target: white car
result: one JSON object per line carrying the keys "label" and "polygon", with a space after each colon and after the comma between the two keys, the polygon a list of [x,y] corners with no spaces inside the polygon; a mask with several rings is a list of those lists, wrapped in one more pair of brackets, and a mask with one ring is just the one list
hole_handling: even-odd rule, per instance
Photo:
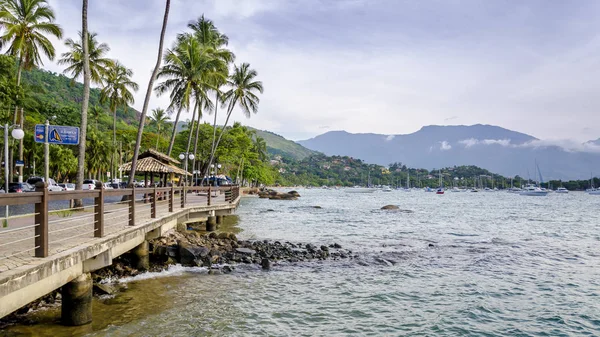
{"label": "white car", "polygon": [[104,185],[104,189],[114,189],[112,185],[112,183],[108,182],[103,184]]}
{"label": "white car", "polygon": [[57,185],[63,188],[64,191],[74,191],[76,186],[75,184],[71,183],[62,183]]}
{"label": "white car", "polygon": [[[65,189],[57,184],[55,180],[51,178],[48,181],[48,191],[64,191]],[[40,177],[30,177],[26,182],[34,187],[36,183],[40,181],[44,181],[44,178]]]}
{"label": "white car", "polygon": [[96,183],[99,181],[92,179],[87,179],[83,181],[83,184],[82,189],[85,190],[94,190],[96,187]]}

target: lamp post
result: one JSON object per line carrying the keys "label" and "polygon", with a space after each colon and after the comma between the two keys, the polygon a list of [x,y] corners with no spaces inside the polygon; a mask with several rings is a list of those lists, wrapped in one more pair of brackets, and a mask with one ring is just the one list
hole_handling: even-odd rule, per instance
{"label": "lamp post", "polygon": [[[24,137],[24,131],[19,127],[21,126],[17,124],[9,126],[9,124],[5,124],[4,127],[0,126],[0,128],[4,129],[4,159],[5,181],[5,193],[9,193],[9,160],[8,155],[9,149],[8,142],[9,138],[8,135],[8,131],[12,128],[11,134],[14,139],[19,140]],[[7,204],[5,207],[5,216],[6,220],[5,225],[8,225],[9,207]]]}
{"label": "lamp post", "polygon": [[187,181],[188,163],[188,159],[192,161],[195,157],[193,153],[186,152],[188,153],[182,153],[179,155],[179,159],[184,161],[184,169],[186,172],[185,179],[185,183],[187,186]]}
{"label": "lamp post", "polygon": [[213,174],[215,178],[215,186],[219,187],[218,186],[218,169],[221,169],[221,164],[211,164],[211,170],[216,170],[213,173]]}

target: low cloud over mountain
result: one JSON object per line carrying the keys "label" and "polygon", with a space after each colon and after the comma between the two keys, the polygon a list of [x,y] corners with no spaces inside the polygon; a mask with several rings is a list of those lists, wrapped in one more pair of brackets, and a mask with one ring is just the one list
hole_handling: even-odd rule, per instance
{"label": "low cloud over mountain", "polygon": [[363,159],[368,162],[386,165],[395,162],[401,162],[411,167],[424,167],[429,169],[456,165],[477,165],[508,176],[520,175],[526,177],[530,174],[534,175],[535,164],[537,160],[545,179],[579,179],[589,177],[590,173],[600,170],[600,140],[581,143],[569,140],[541,140],[529,135],[490,125],[473,125],[471,126],[427,126],[412,134],[401,135],[351,134],[344,131],[333,131],[298,143],[310,149],[330,155],[346,155]]}

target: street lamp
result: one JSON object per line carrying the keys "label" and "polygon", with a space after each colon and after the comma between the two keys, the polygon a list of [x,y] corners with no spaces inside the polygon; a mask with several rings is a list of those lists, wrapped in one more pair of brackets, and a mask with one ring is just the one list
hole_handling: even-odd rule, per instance
{"label": "street lamp", "polygon": [[218,176],[217,178],[218,173],[218,169],[221,169],[221,164],[215,164],[211,164],[211,170],[215,169],[215,166],[216,168],[217,169],[213,172],[215,180],[215,186],[219,187],[218,186]]}
{"label": "street lamp", "polygon": [[[21,126],[17,124],[10,126],[6,123],[4,126],[0,126],[4,131],[4,150],[5,154],[4,158],[5,180],[5,193],[9,193],[9,165],[8,161],[9,161],[8,155],[9,149],[8,142],[9,138],[8,135],[8,131],[12,128],[11,134],[14,139],[19,140],[24,137],[24,131],[19,127]],[[8,225],[9,207],[7,204],[5,207],[5,215],[6,221],[5,225]]]}
{"label": "street lamp", "polygon": [[187,186],[187,179],[188,163],[188,159],[192,161],[195,157],[193,153],[189,153],[189,152],[187,153],[182,153],[179,155],[179,159],[182,160],[184,160],[184,169],[186,172],[185,179],[185,183]]}

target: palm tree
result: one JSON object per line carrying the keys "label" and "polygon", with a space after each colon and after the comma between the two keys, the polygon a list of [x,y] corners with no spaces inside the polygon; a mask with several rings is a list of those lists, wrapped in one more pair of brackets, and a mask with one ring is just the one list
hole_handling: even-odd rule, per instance
{"label": "palm tree", "polygon": [[[96,38],[97,37],[97,33],[88,33],[88,40],[89,58],[91,81],[96,84],[100,85],[104,76],[113,65],[114,61],[104,56],[110,51],[110,47],[105,43],[99,43]],[[66,65],[68,66],[63,73],[72,75],[73,79],[76,79],[80,77],[83,71],[83,47],[81,41],[83,41],[81,32],[79,32],[80,40],[76,42],[70,38],[65,41],[65,45],[69,48],[68,52],[61,54],[62,58],[58,62],[59,65]]]}
{"label": "palm tree", "polygon": [[97,131],[98,127],[98,124],[100,117],[104,112],[104,109],[101,107],[97,105],[95,105],[89,109],[89,113],[92,117],[95,123],[95,128]]}
{"label": "palm tree", "polygon": [[169,119],[169,117],[165,110],[161,108],[156,108],[152,110],[152,115],[151,117],[153,124],[157,125],[156,126],[158,131],[158,135],[156,145],[156,149],[158,152],[159,148],[159,140],[161,136],[161,131],[164,131],[166,125]]}
{"label": "palm tree", "polygon": [[149,102],[153,87],[154,82],[157,77],[162,59],[163,43],[167,25],[170,7],[170,0],[166,0],[165,10],[164,14],[162,27],[159,42],[157,61],[149,81],[140,120],[132,161],[128,184],[132,184],[135,176],[136,166],[143,133],[144,125],[143,121],[146,117]]}
{"label": "palm tree", "polygon": [[168,50],[165,56],[165,64],[158,74],[158,78],[166,79],[155,89],[159,95],[171,90],[171,104],[169,110],[177,109],[176,116],[167,155],[170,155],[173,147],[176,133],[176,128],[180,117],[181,111],[185,108],[189,110],[193,101],[197,104],[204,103],[208,108],[212,105],[207,95],[207,90],[215,88],[211,83],[216,83],[226,77],[224,70],[227,65],[220,60],[213,57],[213,50],[209,48],[203,48],[201,44],[190,34],[184,34],[178,38],[176,45],[172,49]]}
{"label": "palm tree", "polygon": [[[58,25],[54,23],[55,17],[54,11],[49,6],[46,0],[3,0],[0,4],[0,29],[4,29],[4,33],[0,38],[0,48],[4,47],[5,44],[9,44],[7,54],[15,56],[18,61],[17,74],[17,87],[21,86],[20,85],[22,69],[28,69],[43,64],[41,59],[40,50],[52,61],[55,56],[55,51],[54,47],[50,41],[45,35],[50,35],[59,39],[62,38],[62,30]],[[23,140],[20,140],[19,147],[19,158],[23,161]],[[15,106],[14,122],[16,125],[18,112],[18,105]],[[23,109],[21,109],[20,123],[22,128],[24,123]],[[23,171],[23,167],[19,167],[19,177],[22,177]]]}
{"label": "palm tree", "polygon": [[[132,81],[131,77],[133,74],[132,70],[127,68],[118,61],[116,61],[114,65],[108,69],[104,80],[105,84],[104,88],[100,91],[100,100],[104,103],[109,102],[109,107],[113,115],[113,148],[116,144],[116,112],[118,107],[122,107],[127,108],[128,105],[134,103],[134,98],[132,92],[129,90],[138,91],[138,84]],[[115,158],[111,158],[111,171],[114,167],[112,163]],[[111,173],[115,174],[115,170]]]}
{"label": "palm tree", "polygon": [[[236,56],[228,49],[222,48],[228,45],[228,36],[220,33],[212,21],[207,19],[206,20],[203,14],[196,22],[189,23],[188,26],[193,32],[195,38],[205,47],[213,49],[212,53],[214,57],[220,60],[228,65],[233,62]],[[214,83],[215,89],[215,102],[219,102],[221,93],[219,88],[226,83],[226,79],[224,77],[223,79]],[[216,127],[218,104],[215,105],[213,128],[213,138],[212,140],[211,151],[214,151],[217,126]],[[224,69],[224,75],[228,77],[228,66]],[[195,142],[197,145],[197,137]]]}
{"label": "palm tree", "polygon": [[227,106],[227,115],[225,123],[221,132],[211,152],[211,155],[206,170],[208,170],[213,161],[216,150],[225,131],[232,112],[236,105],[240,107],[247,118],[250,118],[251,113],[257,113],[260,100],[256,93],[263,93],[263,86],[261,81],[254,81],[258,73],[253,69],[251,69],[249,63],[242,63],[240,67],[234,65],[233,73],[228,81],[229,90],[223,94],[223,100]]}
{"label": "palm tree", "polygon": [[[82,190],[83,186],[85,163],[86,142],[87,132],[87,119],[91,77],[90,66],[90,60],[87,17],[88,0],[83,0],[82,11],[82,29],[81,33],[82,41],[82,48],[81,59],[84,81],[84,96],[82,104],[80,131],[81,133],[79,148],[77,168],[77,181],[76,190]],[[83,199],[76,199],[74,205],[75,207],[79,207],[83,206]]]}

